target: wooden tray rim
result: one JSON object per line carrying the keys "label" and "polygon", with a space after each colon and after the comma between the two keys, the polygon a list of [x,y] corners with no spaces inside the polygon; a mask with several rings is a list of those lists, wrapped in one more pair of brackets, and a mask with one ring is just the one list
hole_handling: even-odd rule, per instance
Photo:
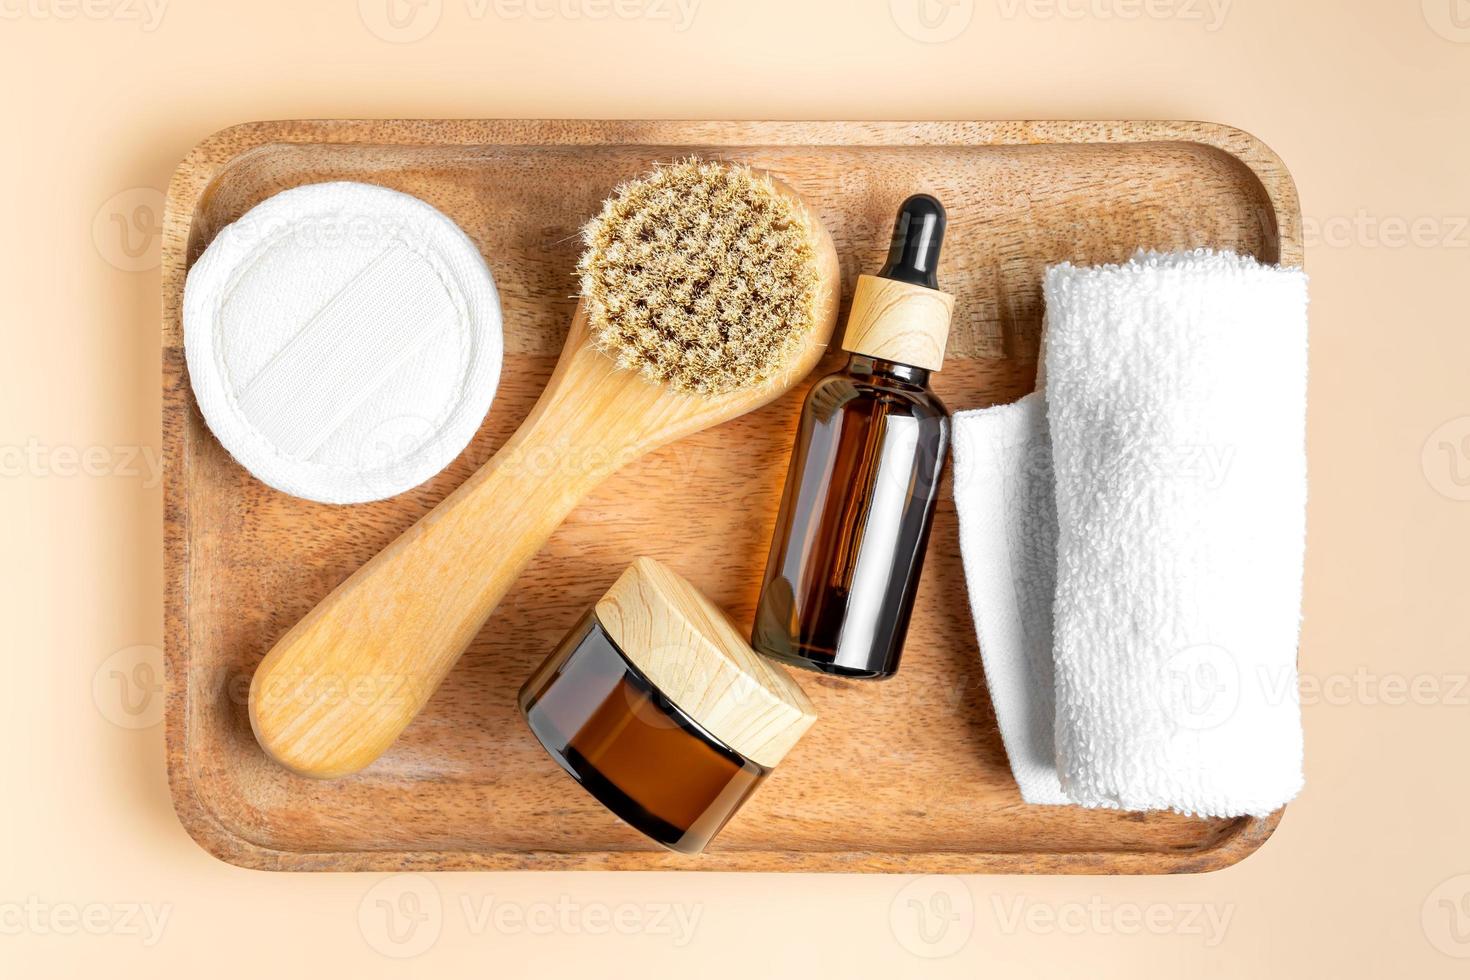
{"label": "wooden tray rim", "polygon": [[548,145],[785,146],[1004,146],[1110,143],[1189,142],[1207,146],[1240,160],[1258,179],[1274,211],[1281,264],[1301,266],[1303,255],[1300,204],[1294,181],[1281,159],[1261,140],[1238,128],[1207,122],[1152,120],[881,121],[484,120],[311,119],[248,122],[225,128],[204,139],[185,156],[170,180],[163,219],[162,289],[164,502],[166,769],[175,812],[189,835],[212,856],[243,868],[279,871],[554,870],[834,872],[839,873],[1140,874],[1209,872],[1234,865],[1260,848],[1280,824],[1285,807],[1264,818],[1241,818],[1207,847],[1182,851],[917,851],[913,852],[740,850],[688,856],[659,851],[285,851],[261,845],[227,825],[213,809],[189,765],[188,582],[190,574],[186,418],[193,402],[187,385],[170,385],[168,355],[182,346],[180,307],[193,214],[210,184],[242,157],[279,143],[407,146]]}

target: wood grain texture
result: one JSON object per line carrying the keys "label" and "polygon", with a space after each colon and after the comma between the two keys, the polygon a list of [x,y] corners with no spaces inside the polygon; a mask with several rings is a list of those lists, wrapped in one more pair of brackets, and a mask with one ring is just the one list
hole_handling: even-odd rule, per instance
{"label": "wood grain texture", "polygon": [[[250,683],[249,713],[252,729],[266,754],[298,775],[333,779],[359,771],[379,757],[418,714],[536,552],[582,498],[617,469],[659,447],[766,405],[805,377],[825,352],[835,321],[841,276],[830,234],[815,220],[806,222],[816,284],[799,325],[800,339],[769,382],[716,395],[694,395],[654,384],[594,349],[584,303],[578,304],[555,370],[529,416],[501,450],[455,491],[339,585],[273,646]],[[785,186],[777,191],[802,206]]]}
{"label": "wood grain texture", "polygon": [[933,371],[941,370],[943,364],[954,303],[953,294],[917,285],[864,274],[858,276],[840,346],[848,351]]}
{"label": "wood grain texture", "polygon": [[809,699],[783,668],[756,653],[726,615],[688,582],[653,559],[639,557],[596,604],[597,618],[612,640],[653,685],[704,728],[742,756],[773,769],[818,718]]}
{"label": "wood grain texture", "polygon": [[[917,190],[936,194],[951,212],[940,278],[957,299],[945,368],[934,387],[954,411],[1013,400],[1033,388],[1041,317],[1040,275],[1049,262],[1120,262],[1137,248],[1230,247],[1265,260],[1300,265],[1303,239],[1296,190],[1278,157],[1248,134],[1215,124],[1162,122],[842,123],[508,121],[301,121],[245,124],[214,135],[193,149],[174,176],[165,213],[163,284],[167,722],[168,771],[177,811],[189,832],[213,854],[242,866],[285,870],[588,869],[1002,873],[1153,873],[1206,871],[1229,865],[1260,847],[1280,818],[1215,820],[1023,805],[1010,775],[985,688],[965,593],[953,502],[943,490],[901,673],[878,687],[800,675],[821,719],[701,857],[663,853],[568,783],[516,716],[515,693],[530,672],[633,557],[649,554],[684,576],[743,625],[752,617],[805,384],[764,409],[657,450],[611,476],[578,505],[533,559],[420,716],[378,761],[355,776],[328,782],[300,778],[269,762],[251,735],[245,693],[263,654],[328,592],[460,484],[509,439],[545,387],[575,308],[576,231],[614,182],[691,151],[749,163],[780,175],[814,208],[836,240],[848,296],[858,273],[881,267],[898,202]],[[220,228],[279,189],[332,178],[372,181],[420,196],[458,222],[488,257],[505,306],[506,364],[496,402],[473,444],[438,478],[389,501],[341,509],[294,500],[251,480],[209,435],[188,392],[178,309],[187,267]],[[841,364],[834,350],[817,371]]]}

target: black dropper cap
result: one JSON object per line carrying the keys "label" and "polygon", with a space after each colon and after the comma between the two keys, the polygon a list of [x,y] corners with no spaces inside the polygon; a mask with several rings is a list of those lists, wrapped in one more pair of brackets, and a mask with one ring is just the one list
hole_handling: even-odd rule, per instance
{"label": "black dropper cap", "polygon": [[905,200],[900,207],[896,218],[891,246],[886,263],[878,273],[880,277],[935,289],[938,289],[936,271],[946,225],[946,211],[937,199],[927,194],[916,194]]}

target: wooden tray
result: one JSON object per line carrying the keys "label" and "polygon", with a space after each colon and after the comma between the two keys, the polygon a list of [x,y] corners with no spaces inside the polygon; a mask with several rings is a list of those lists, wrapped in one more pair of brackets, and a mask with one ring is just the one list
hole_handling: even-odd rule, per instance
{"label": "wooden tray", "polygon": [[[579,507],[526,572],[423,713],[385,756],[358,776],[328,783],[297,778],[267,761],[253,740],[244,703],[250,675],[271,644],[334,586],[488,459],[522,419],[548,377],[572,312],[578,229],[618,181],[690,152],[749,162],[777,173],[813,205],[837,240],[848,297],[856,274],[880,266],[897,202],[918,189],[938,194],[951,214],[940,283],[958,297],[949,357],[935,387],[953,410],[1013,400],[1033,388],[1041,313],[1039,280],[1047,263],[1122,261],[1136,248],[1228,247],[1292,265],[1302,261],[1299,201],[1282,162],[1254,137],[1220,125],[1170,122],[842,123],[499,121],[313,121],[247,123],[212,136],[187,155],[168,191],[163,267],[167,717],[168,770],[176,808],[189,833],[214,855],[249,868],[305,870],[470,869],[657,869],[927,872],[1149,873],[1207,871],[1238,862],[1267,839],[1280,818],[1215,820],[1024,806],[1012,781],[989,701],[966,599],[952,499],[942,499],[901,673],[882,685],[799,675],[822,720],[702,857],[664,853],[609,815],[551,762],[518,716],[513,698],[530,671],[633,557],[647,553],[685,574],[741,622],[750,623],[804,386],[772,406],[630,464]],[[370,181],[421,196],[457,221],[486,254],[504,302],[507,358],[497,400],[472,445],[439,477],[392,500],[349,508],[311,504],[273,491],[247,475],[207,432],[191,396],[182,350],[180,307],[186,271],[217,231],[264,198],[293,185],[336,179]]]}

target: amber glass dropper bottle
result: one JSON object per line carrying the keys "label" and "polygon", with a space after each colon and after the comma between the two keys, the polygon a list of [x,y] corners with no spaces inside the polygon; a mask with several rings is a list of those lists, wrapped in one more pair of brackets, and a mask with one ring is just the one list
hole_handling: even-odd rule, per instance
{"label": "amber glass dropper bottle", "polygon": [[954,298],[937,289],[936,268],[946,224],[944,207],[930,195],[914,195],[900,205],[888,260],[877,276],[859,276],[841,346],[851,354],[846,368],[815,383],[805,400],[752,633],[753,648],[778,660],[836,675],[860,678],[887,678],[897,670],[908,627],[949,442],[950,424],[947,410],[929,387],[929,374],[941,368]]}

